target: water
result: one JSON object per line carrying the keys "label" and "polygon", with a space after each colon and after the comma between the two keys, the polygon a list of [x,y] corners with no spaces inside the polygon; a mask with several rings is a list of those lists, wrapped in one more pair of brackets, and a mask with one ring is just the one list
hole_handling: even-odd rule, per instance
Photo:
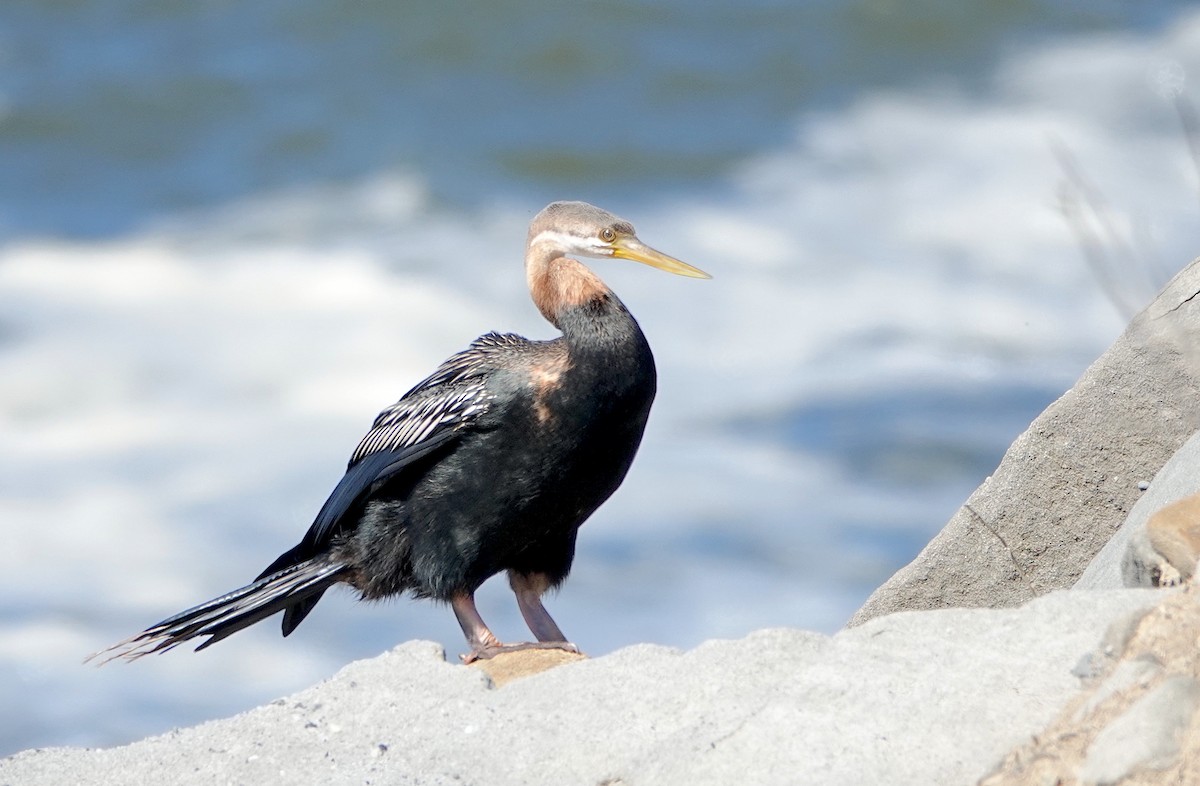
{"label": "water", "polygon": [[[685,647],[775,624],[834,631],[885,577],[912,557],[995,465],[1009,442],[1115,338],[1124,321],[1102,293],[1059,209],[1056,145],[1065,146],[1111,203],[1117,226],[1156,268],[1175,270],[1197,253],[1197,179],[1170,100],[1200,68],[1200,17],[1177,6],[1091,5],[1086,12],[1041,2],[972,10],[953,3],[762,3],[448,4],[420,11],[383,3],[8,3],[0,12],[0,512],[8,544],[0,565],[0,754],[32,746],[113,744],[258,705],[411,637],[437,640],[457,654],[462,638],[448,609],[405,601],[366,606],[334,592],[287,642],[271,621],[211,649],[95,669],[78,665],[84,655],[181,608],[243,583],[300,536],[375,413],[472,337],[493,328],[550,336],[526,295],[518,261],[528,219],[551,198],[588,198],[633,220],[646,241],[715,274],[707,283],[601,262],[595,267],[639,317],[660,361],[660,395],[643,448],[624,487],[583,529],[574,575],[549,606],[566,631],[593,655],[644,640]],[[480,610],[503,638],[524,630],[501,580],[483,589]]]}

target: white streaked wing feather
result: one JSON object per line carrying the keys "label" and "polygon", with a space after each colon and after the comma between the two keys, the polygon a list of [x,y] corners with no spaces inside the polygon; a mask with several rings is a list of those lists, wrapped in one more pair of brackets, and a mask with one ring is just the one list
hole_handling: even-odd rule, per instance
{"label": "white streaked wing feather", "polygon": [[489,333],[474,341],[469,348],[449,358],[431,375],[405,394],[400,400],[380,413],[370,430],[359,443],[350,460],[351,467],[364,457],[382,450],[396,450],[417,445],[441,430],[463,428],[488,410],[492,397],[486,386],[486,374],[496,367],[503,356],[526,348],[532,342],[513,334]]}

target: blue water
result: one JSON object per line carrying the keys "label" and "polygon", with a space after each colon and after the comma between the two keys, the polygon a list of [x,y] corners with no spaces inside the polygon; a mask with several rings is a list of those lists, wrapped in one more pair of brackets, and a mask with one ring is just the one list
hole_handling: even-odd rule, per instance
{"label": "blue water", "polygon": [[[593,655],[645,640],[683,647],[776,624],[835,631],[877,585],[913,556],[995,466],[1010,441],[1112,341],[1137,303],[1197,252],[1197,178],[1171,101],[1200,97],[1188,79],[1200,70],[1200,19],[1187,5],[822,2],[446,3],[425,7],[363,2],[157,3],[9,2],[0,7],[0,518],[9,545],[0,558],[0,748],[114,744],[258,705],[412,637],[463,647],[449,610],[406,600],[368,606],[336,592],[285,642],[271,621],[208,650],[91,669],[81,657],[179,609],[244,583],[302,534],[374,414],[474,336],[492,328],[551,336],[525,294],[519,259],[528,219],[552,198],[588,199],[632,219],[646,241],[715,274],[712,282],[688,281],[606,262],[595,266],[640,319],[660,362],[660,394],[642,450],[624,487],[583,529],[573,578],[548,605],[566,632]],[[1104,273],[1123,293],[1124,314],[1106,297],[1059,208],[1064,178],[1052,145],[1068,147],[1140,256]],[[484,586],[479,608],[503,638],[521,637],[521,620],[502,581]]]}
{"label": "blue water", "polygon": [[350,180],[381,171],[414,171],[427,181],[434,197],[454,205],[475,205],[508,195],[543,203],[547,194],[583,192],[591,198],[716,190],[737,162],[784,142],[799,113],[846,104],[862,91],[940,81],[976,86],[1004,53],[1068,32],[1156,31],[1173,17],[1172,4],[1091,3],[1084,7],[1045,2],[968,9],[950,1],[928,2],[594,2],[581,4],[454,2],[425,7],[349,2],[153,3],[136,0],[64,3],[14,1],[0,10],[0,97],[0,214],[5,235],[106,236],[138,228],[154,218],[272,190]]}

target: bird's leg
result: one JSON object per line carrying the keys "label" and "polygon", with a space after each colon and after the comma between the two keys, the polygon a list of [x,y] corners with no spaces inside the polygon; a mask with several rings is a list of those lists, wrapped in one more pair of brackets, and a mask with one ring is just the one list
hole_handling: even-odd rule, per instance
{"label": "bird's leg", "polygon": [[510,571],[508,575],[510,584],[516,598],[518,606],[530,630],[540,642],[562,642],[566,640],[558,626],[543,606],[540,598],[547,588],[547,582],[542,574],[522,574]]}
{"label": "bird's leg", "polygon": [[452,597],[451,605],[471,649],[470,653],[460,656],[466,664],[481,658],[490,658],[504,647],[490,630],[479,614],[475,605],[473,593],[464,593]]}
{"label": "bird's leg", "polygon": [[529,647],[561,649],[577,653],[579,648],[567,641],[560,629],[541,603],[542,596],[550,586],[550,580],[543,574],[523,574],[511,571],[508,575],[511,588],[514,592],[518,606],[530,630],[538,640],[538,644]]}
{"label": "bird's leg", "polygon": [[502,644],[488,628],[477,611],[472,593],[464,593],[454,596],[451,600],[452,607],[471,649],[470,653],[461,656],[463,662],[469,664],[477,660],[488,659],[505,652],[532,649],[557,649],[578,653],[578,648],[565,640],[559,628],[542,605],[540,598],[550,584],[542,574],[529,575],[510,573],[510,582],[525,620],[539,641],[530,643]]}

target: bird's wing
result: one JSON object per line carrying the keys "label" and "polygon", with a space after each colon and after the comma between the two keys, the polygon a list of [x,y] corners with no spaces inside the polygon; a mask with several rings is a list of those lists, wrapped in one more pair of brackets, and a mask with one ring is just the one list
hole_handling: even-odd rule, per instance
{"label": "bird's wing", "polygon": [[400,400],[380,413],[353,453],[346,472],[321,509],[301,543],[276,562],[291,562],[284,557],[307,558],[329,542],[346,512],[377,484],[395,476],[405,468],[460,438],[465,431],[481,427],[480,419],[491,408],[492,394],[487,385],[487,374],[504,361],[502,357],[532,342],[515,335],[490,333],[474,341],[469,348],[450,357],[431,375],[408,391]]}

